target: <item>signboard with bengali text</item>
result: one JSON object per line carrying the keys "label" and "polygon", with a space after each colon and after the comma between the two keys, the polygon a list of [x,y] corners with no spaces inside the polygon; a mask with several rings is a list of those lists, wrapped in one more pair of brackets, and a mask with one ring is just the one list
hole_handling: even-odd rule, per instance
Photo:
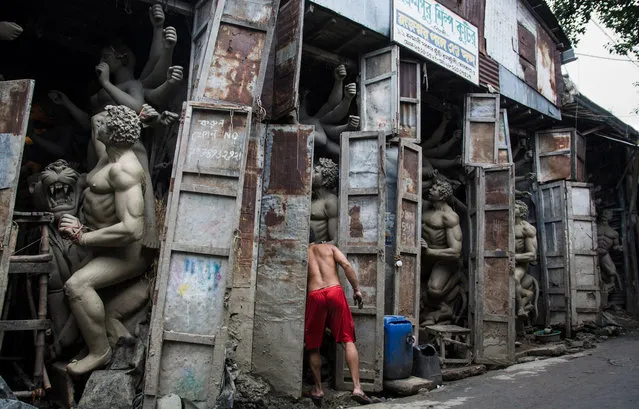
{"label": "signboard with bengali text", "polygon": [[477,28],[434,0],[393,0],[393,10],[391,24],[391,37],[393,41],[419,54],[475,84],[479,83],[478,33]]}

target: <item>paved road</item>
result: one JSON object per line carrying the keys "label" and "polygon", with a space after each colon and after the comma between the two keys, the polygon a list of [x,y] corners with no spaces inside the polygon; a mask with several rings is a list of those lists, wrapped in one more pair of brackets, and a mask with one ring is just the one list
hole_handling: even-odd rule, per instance
{"label": "paved road", "polygon": [[491,371],[479,376],[447,384],[443,387],[430,393],[368,406],[371,409],[397,409],[404,408],[427,409],[639,409],[639,334],[624,337],[614,338],[598,345],[596,349],[577,354],[520,364],[498,371]]}

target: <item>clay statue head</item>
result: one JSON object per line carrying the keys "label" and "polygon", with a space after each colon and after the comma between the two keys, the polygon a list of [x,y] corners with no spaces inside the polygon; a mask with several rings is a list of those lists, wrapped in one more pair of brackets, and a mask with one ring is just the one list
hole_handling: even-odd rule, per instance
{"label": "clay statue head", "polygon": [[31,176],[29,180],[29,190],[32,195],[34,207],[39,211],[44,211],[54,213],[56,220],[64,214],[76,215],[80,204],[83,188],[80,182],[80,174],[75,170],[69,166],[65,160],[60,159],[48,165],[47,165],[43,171]]}
{"label": "clay statue head", "polygon": [[133,70],[135,66],[135,56],[130,48],[123,44],[117,43],[104,47],[101,51],[100,58],[100,62],[104,62],[108,64],[111,71],[114,72],[122,68]]}
{"label": "clay statue head", "polygon": [[428,199],[432,202],[442,201],[446,201],[453,194],[453,190],[451,184],[445,181],[441,180],[436,180],[434,184],[430,188],[427,193],[428,195]]}
{"label": "clay statue head", "polygon": [[527,205],[523,201],[517,200],[515,202],[515,216],[516,218],[525,219],[527,218],[529,209]]}
{"label": "clay statue head", "polygon": [[97,136],[97,138],[107,146],[124,147],[130,147],[139,139],[141,131],[141,124],[138,114],[133,110],[123,105],[107,105],[103,111],[93,116],[91,120],[93,131]]}
{"label": "clay statue head", "polygon": [[312,188],[315,189],[322,187],[328,189],[336,188],[339,175],[338,165],[330,159],[324,158],[319,158],[319,164],[316,165],[313,170],[312,183]]}
{"label": "clay statue head", "polygon": [[600,217],[600,221],[606,223],[607,223],[612,219],[613,215],[613,213],[611,209],[604,209],[601,214]]}

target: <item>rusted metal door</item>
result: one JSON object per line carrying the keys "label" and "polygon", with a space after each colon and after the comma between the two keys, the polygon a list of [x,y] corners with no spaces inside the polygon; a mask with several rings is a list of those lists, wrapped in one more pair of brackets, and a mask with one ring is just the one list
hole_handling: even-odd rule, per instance
{"label": "rusted metal door", "polygon": [[588,322],[597,322],[601,305],[600,282],[600,274],[598,266],[598,259],[596,250],[598,246],[597,239],[596,213],[591,196],[591,184],[576,182],[566,182],[566,207],[568,234],[568,256],[570,271],[570,299],[572,323],[573,328]]}
{"label": "rusted metal door", "polygon": [[[355,326],[360,365],[360,376],[362,387],[365,391],[381,391],[383,387],[383,351],[384,337],[383,326],[385,283],[385,223],[386,201],[385,150],[385,133],[381,132],[344,132],[341,137],[339,217],[338,246],[353,266],[357,274],[364,305],[362,309],[351,305]],[[345,360],[343,348],[338,346],[336,364],[336,387],[341,390],[352,390],[352,383]],[[351,301],[353,292],[343,273],[339,275],[347,300]]]}
{"label": "rusted metal door", "polygon": [[218,0],[208,32],[206,47],[198,80],[190,99],[214,102],[228,102],[252,106],[261,93],[273,35],[280,0]]}
{"label": "rusted metal door", "polygon": [[515,264],[514,203],[514,174],[513,165],[474,169],[474,181],[467,185],[467,196],[469,203],[470,232],[469,289],[469,319],[473,336],[473,345],[475,361],[479,363],[501,363],[514,361],[515,335],[515,286],[512,277]]}
{"label": "rusted metal door", "polygon": [[[204,0],[196,3],[194,7],[193,26],[191,37],[191,47],[189,79],[188,99],[192,99],[193,92],[197,89],[202,71],[203,61],[207,52],[206,48],[211,32],[217,32],[219,25],[219,15],[216,19],[216,12],[221,12],[224,7],[225,0]],[[217,22],[214,28],[214,22]]]}
{"label": "rusted metal door", "polygon": [[267,130],[260,225],[256,294],[255,299],[255,321],[253,343],[253,371],[265,378],[277,393],[300,397],[302,392],[304,323],[307,279],[307,263],[310,226],[311,192],[311,175],[313,156],[313,127],[304,125],[270,125]]}
{"label": "rusted metal door", "polygon": [[535,161],[537,177],[539,183],[543,183],[556,180],[564,180],[585,181],[585,155],[586,149],[584,139],[578,134],[574,128],[565,128],[536,132],[535,137]]}
{"label": "rusted metal door", "polygon": [[500,155],[504,147],[509,146],[501,142],[500,119],[500,112],[499,107],[500,103],[499,94],[466,94],[465,105],[463,136],[464,134],[463,155],[464,165],[475,166],[490,166],[501,163],[500,159]]}
{"label": "rusted metal door", "polygon": [[199,404],[212,408],[219,390],[224,366],[228,319],[226,296],[232,285],[239,245],[238,231],[247,145],[251,121],[251,108],[229,105],[188,102],[180,131],[179,150],[175,160],[170,200],[167,207],[166,223],[156,282],[149,349],[145,374],[144,408],[153,409],[157,398],[172,392]]}
{"label": "rusted metal door", "polygon": [[398,134],[400,101],[399,94],[399,77],[398,72],[400,64],[398,46],[394,45],[363,55],[360,61],[360,72],[361,86],[360,107],[361,129],[365,131],[383,131],[385,135]]}
{"label": "rusted metal door", "polygon": [[565,181],[559,181],[540,185],[537,191],[537,222],[539,235],[541,242],[539,247],[541,263],[542,283],[546,315],[545,324],[550,325],[566,325],[566,337],[571,336],[570,325],[565,324],[572,322],[572,309],[570,305],[571,290],[570,285],[570,264],[567,246],[566,206]]}
{"label": "rusted metal door", "polygon": [[405,138],[417,144],[421,143],[421,62],[417,60],[401,59],[399,76],[400,80],[400,106],[399,129],[399,138]]}
{"label": "rusted metal door", "polygon": [[397,200],[395,234],[395,262],[401,261],[401,266],[395,265],[394,278],[394,293],[393,314],[404,316],[412,322],[415,328],[419,328],[420,294],[420,277],[421,271],[420,260],[421,248],[420,244],[421,236],[422,192],[421,173],[422,165],[421,147],[401,138],[399,146],[397,182]]}
{"label": "rusted metal door", "polygon": [[30,111],[33,91],[35,84],[33,80],[0,81],[0,313],[2,312],[8,280],[9,260],[15,245],[15,237],[12,233],[12,219],[22,158]]}

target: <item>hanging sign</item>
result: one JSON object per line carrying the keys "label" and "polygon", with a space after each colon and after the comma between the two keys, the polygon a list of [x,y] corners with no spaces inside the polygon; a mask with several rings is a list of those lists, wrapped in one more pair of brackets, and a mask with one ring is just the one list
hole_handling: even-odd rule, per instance
{"label": "hanging sign", "polygon": [[434,0],[393,0],[392,28],[391,33],[393,41],[419,54],[477,85],[479,81],[478,34],[477,28]]}

